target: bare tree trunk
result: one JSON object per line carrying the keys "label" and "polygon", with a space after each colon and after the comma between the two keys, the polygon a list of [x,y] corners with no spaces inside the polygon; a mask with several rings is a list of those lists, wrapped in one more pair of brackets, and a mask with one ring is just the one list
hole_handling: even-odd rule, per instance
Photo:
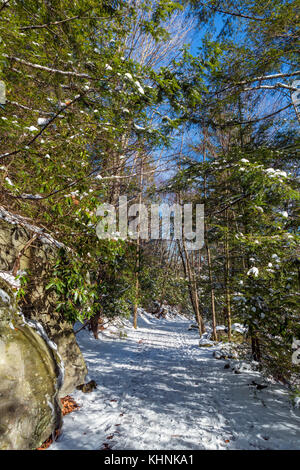
{"label": "bare tree trunk", "polygon": [[[178,244],[179,252],[182,262],[183,269],[184,271],[185,279],[189,279],[187,269],[186,262],[179,242],[178,240]],[[193,296],[190,282],[189,281],[188,286],[189,294],[192,306],[194,311],[195,311],[194,300]]]}
{"label": "bare tree trunk", "polygon": [[142,190],[142,170],[143,172],[142,158],[140,161],[139,184],[139,203],[140,205],[139,209],[138,228],[137,234],[136,257],[136,261],[135,284],[135,300],[133,314],[133,324],[134,328],[137,328],[138,311],[140,285],[139,280],[140,258],[140,230],[141,216]]}
{"label": "bare tree trunk", "polygon": [[[207,233],[207,226],[205,222],[204,223],[204,230],[205,244],[207,253],[207,257],[209,272],[210,286],[211,300],[212,322],[213,333],[212,336],[213,341],[217,341],[218,339],[216,329],[216,322],[215,299],[215,294],[213,284],[212,268],[211,257],[210,247],[209,245]],[[206,182],[206,176],[204,176],[204,192],[205,202],[206,200],[207,193]],[[205,163],[205,155],[206,153],[204,148],[203,156],[203,160]],[[207,133],[205,129],[205,141],[207,138]]]}
{"label": "bare tree trunk", "polygon": [[100,311],[94,315],[90,320],[90,328],[94,335],[95,339],[98,339],[99,329],[99,321],[101,312]]}
{"label": "bare tree trunk", "polygon": [[225,287],[226,309],[227,318],[228,334],[228,340],[230,343],[231,339],[231,303],[230,288],[229,283],[230,269],[229,250],[228,231],[229,227],[228,220],[228,212],[226,209],[226,223],[225,244]]}
{"label": "bare tree trunk", "polygon": [[[184,226],[182,224],[182,244],[184,252],[184,257],[181,249],[179,240],[178,245],[184,269],[185,275],[188,279],[189,285],[189,292],[192,305],[194,311],[199,332],[200,338],[205,331],[205,327],[204,323],[203,318],[200,312],[199,301],[196,278],[195,273],[195,266],[193,266],[193,272],[192,270],[189,255],[186,247],[184,230]],[[181,204],[181,194],[179,192],[177,200]],[[182,152],[183,139],[181,144],[180,155]]]}
{"label": "bare tree trunk", "polygon": [[182,242],[185,256],[186,268],[187,276],[189,281],[191,297],[192,299],[192,303],[199,331],[200,338],[205,331],[205,327],[204,322],[202,316],[200,312],[198,292],[197,289],[197,285],[194,271],[193,273],[188,252],[186,246],[185,240],[183,235]]}
{"label": "bare tree trunk", "polygon": [[251,327],[250,331],[251,343],[252,355],[254,360],[258,362],[260,362],[261,358],[260,346],[258,336],[257,338],[257,334]]}
{"label": "bare tree trunk", "polygon": [[162,285],[162,289],[159,301],[160,307],[162,306],[165,296],[167,284],[167,279],[169,278],[170,272],[170,267],[171,269],[173,262],[174,257],[175,259],[175,248],[174,246],[171,256],[170,255],[171,250],[169,247],[168,254],[169,261],[165,262],[162,256],[160,262],[161,268],[165,267],[164,272]]}
{"label": "bare tree trunk", "polygon": [[138,314],[137,309],[138,309],[139,289],[139,276],[138,272],[139,266],[139,244],[138,242],[136,254],[137,258],[136,263],[135,284],[135,299],[133,315],[133,324],[134,328],[137,328],[137,322]]}
{"label": "bare tree trunk", "polygon": [[210,248],[207,237],[207,232],[206,223],[205,225],[205,234],[207,257],[209,273],[210,285],[211,300],[212,320],[212,327],[213,331],[212,336],[213,341],[218,341],[217,333],[216,328],[216,322],[215,301],[215,295],[213,283],[212,268],[211,257]]}

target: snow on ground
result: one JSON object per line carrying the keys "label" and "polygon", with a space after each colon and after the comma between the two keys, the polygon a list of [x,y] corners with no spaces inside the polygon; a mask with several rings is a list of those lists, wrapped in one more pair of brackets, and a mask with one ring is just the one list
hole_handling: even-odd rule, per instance
{"label": "snow on ground", "polygon": [[199,339],[196,331],[188,331],[189,321],[180,316],[160,320],[148,314],[143,314],[139,318],[137,331],[133,329],[127,321],[123,331],[128,336],[121,338],[116,327],[105,330],[96,341],[89,332],[82,330],[77,337],[89,370],[88,380],[96,380],[98,389],[87,394],[77,391],[72,395],[81,408],[65,417],[62,434],[49,450],[82,449],[102,449],[107,445],[114,450],[130,450],[139,449],[147,450],[246,449],[300,449],[300,411],[291,407],[287,391],[279,385],[270,384],[267,388],[260,391],[250,385],[252,381],[263,382],[258,372],[251,371],[235,374],[229,369],[224,369],[225,361],[211,357],[216,347],[199,348]]}

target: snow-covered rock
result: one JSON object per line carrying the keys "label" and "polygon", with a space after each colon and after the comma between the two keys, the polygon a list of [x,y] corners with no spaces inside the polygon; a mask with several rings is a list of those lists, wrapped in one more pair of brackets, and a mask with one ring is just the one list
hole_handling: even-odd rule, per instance
{"label": "snow-covered rock", "polygon": [[39,332],[25,321],[24,317],[20,315],[15,303],[14,294],[2,275],[0,281],[0,430],[0,450],[28,450],[38,448],[61,424],[61,412],[57,396],[60,385],[57,362],[59,359]]}
{"label": "snow-covered rock", "polygon": [[12,277],[12,271],[19,255],[31,239],[35,236],[34,242],[28,246],[25,253],[19,258],[19,271],[28,271],[28,282],[26,292],[26,301],[20,301],[24,315],[27,321],[34,321],[41,324],[52,342],[57,344],[58,351],[65,365],[65,378],[63,386],[59,392],[62,397],[73,391],[77,385],[84,382],[87,371],[82,355],[76,341],[72,326],[56,309],[57,298],[54,292],[46,289],[49,279],[49,273],[51,269],[51,263],[58,258],[58,249],[64,246],[43,229],[31,224],[29,220],[19,215],[10,212],[0,206],[0,278],[9,282],[17,290],[20,282]]}

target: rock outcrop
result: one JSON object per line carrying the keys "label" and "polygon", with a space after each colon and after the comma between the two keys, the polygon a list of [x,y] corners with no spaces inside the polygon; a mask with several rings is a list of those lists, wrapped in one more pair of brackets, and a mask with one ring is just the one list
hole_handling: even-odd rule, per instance
{"label": "rock outcrop", "polygon": [[61,423],[61,412],[58,400],[58,391],[61,385],[62,373],[59,356],[55,350],[55,346],[48,341],[41,325],[30,326],[17,309],[14,293],[6,282],[0,278],[0,450],[34,449],[41,445]]}
{"label": "rock outcrop", "polygon": [[58,256],[58,252],[62,245],[42,229],[34,226],[23,217],[10,213],[0,206],[0,271],[11,272],[15,269],[26,270],[30,273],[25,296],[21,308],[26,320],[32,320],[40,323],[48,336],[58,347],[58,352],[63,361],[65,368],[65,376],[64,381],[58,393],[62,397],[72,392],[76,386],[83,383],[87,372],[86,366],[80,350],[77,344],[72,325],[64,319],[62,315],[56,311],[57,299],[54,293],[46,290],[52,265]]}

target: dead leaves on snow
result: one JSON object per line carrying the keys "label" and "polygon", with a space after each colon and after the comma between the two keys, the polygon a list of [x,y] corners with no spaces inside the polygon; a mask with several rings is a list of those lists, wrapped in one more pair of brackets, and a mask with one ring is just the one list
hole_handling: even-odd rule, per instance
{"label": "dead leaves on snow", "polygon": [[[61,405],[62,415],[64,416],[70,413],[79,409],[80,408],[79,406],[71,396],[68,395],[63,398],[61,398]],[[46,450],[53,442],[53,437],[52,435],[36,450]],[[54,442],[58,438],[61,433],[61,429],[56,429],[54,433]]]}

